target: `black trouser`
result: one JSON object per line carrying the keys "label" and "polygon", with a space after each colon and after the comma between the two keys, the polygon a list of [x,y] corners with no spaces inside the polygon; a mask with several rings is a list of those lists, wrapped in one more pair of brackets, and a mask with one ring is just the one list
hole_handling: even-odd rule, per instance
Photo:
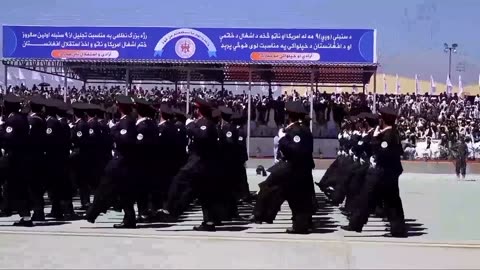
{"label": "black trouser", "polygon": [[399,182],[399,175],[390,172],[386,169],[383,178],[382,176],[381,188],[385,214],[389,221],[391,226],[391,234],[401,234],[406,233],[404,212],[401,197],[400,199]]}
{"label": "black trouser", "polygon": [[44,195],[47,189],[48,183],[48,177],[46,178],[45,176],[47,172],[45,170],[45,156],[41,153],[30,153],[29,160],[29,164],[30,168],[26,172],[28,176],[28,181],[30,192],[30,203],[35,215],[44,215],[44,205],[45,207]]}
{"label": "black trouser", "polygon": [[190,155],[188,161],[180,170],[174,178],[171,185],[166,206],[167,210],[173,215],[178,216],[185,210],[188,205],[188,201],[192,200],[195,197],[197,197],[202,207],[203,217],[203,222],[213,222],[220,221],[221,215],[219,212],[219,205],[221,202],[221,197],[219,193],[218,177],[214,171],[214,163],[210,160],[204,160],[200,157],[195,155]]}
{"label": "black trouser", "polygon": [[21,152],[19,153],[9,153],[8,162],[8,168],[7,181],[9,197],[9,200],[11,203],[12,210],[16,210],[21,217],[30,216],[29,201],[30,197],[29,178],[28,172],[26,170],[26,163],[27,159],[25,158],[27,154]]}
{"label": "black trouser", "polygon": [[349,224],[352,228],[361,230],[368,220],[370,212],[370,209],[376,205],[376,192],[383,175],[383,170],[378,168],[369,168],[366,173],[365,178],[365,182],[361,188],[359,193],[355,200],[355,209],[351,215]]}
{"label": "black trouser", "polygon": [[73,209],[72,198],[73,189],[71,181],[68,170],[68,156],[63,153],[56,153],[48,154],[47,152],[47,163],[46,167],[47,171],[46,175],[48,176],[49,182],[49,186],[48,190],[52,203],[52,208],[51,212],[53,215],[60,216],[64,214],[72,214],[74,213]]}
{"label": "black trouser", "polygon": [[458,158],[460,159],[456,159],[455,165],[455,169],[457,176],[461,176],[459,175],[465,176],[466,174],[466,170],[467,162],[466,158]]}

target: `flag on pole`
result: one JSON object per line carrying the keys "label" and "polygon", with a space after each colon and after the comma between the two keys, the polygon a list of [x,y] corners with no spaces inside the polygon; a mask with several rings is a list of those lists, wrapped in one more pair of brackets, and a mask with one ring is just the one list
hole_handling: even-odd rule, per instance
{"label": "flag on pole", "polygon": [[43,76],[38,72],[32,72],[32,80],[37,81],[43,81]]}
{"label": "flag on pole", "polygon": [[12,76],[10,72],[7,72],[7,81],[12,81],[13,80]]}
{"label": "flag on pole", "polygon": [[398,74],[396,74],[396,95],[400,94],[400,90],[401,90],[399,79]]}
{"label": "flag on pole", "polygon": [[436,85],[432,75],[431,76],[430,78],[431,84],[430,94],[432,95],[436,93]]}
{"label": "flag on pole", "polygon": [[336,92],[335,90],[336,94],[341,94],[342,90],[338,85],[337,83],[336,86]]}
{"label": "flag on pole", "polygon": [[415,75],[415,95],[418,95],[420,92],[420,88],[418,79],[418,75],[416,73]]}
{"label": "flag on pole", "polygon": [[383,91],[384,93],[382,94],[386,95],[387,93],[387,83],[386,76],[387,75],[383,74],[383,79],[384,87]]}
{"label": "flag on pole", "polygon": [[26,78],[21,69],[18,69],[18,78],[20,81],[24,81]]}
{"label": "flag on pole", "polygon": [[459,75],[459,79],[458,83],[459,91],[458,95],[461,96],[462,96],[464,89],[463,90],[463,85],[461,75]]}
{"label": "flag on pole", "polygon": [[447,75],[446,86],[446,93],[447,95],[451,95],[453,87],[453,86],[450,79],[449,75]]}
{"label": "flag on pole", "polygon": [[238,83],[239,82],[235,82],[235,92],[237,93],[239,88]]}
{"label": "flag on pole", "polygon": [[358,89],[357,88],[355,85],[352,87],[352,91],[355,95],[356,94]]}

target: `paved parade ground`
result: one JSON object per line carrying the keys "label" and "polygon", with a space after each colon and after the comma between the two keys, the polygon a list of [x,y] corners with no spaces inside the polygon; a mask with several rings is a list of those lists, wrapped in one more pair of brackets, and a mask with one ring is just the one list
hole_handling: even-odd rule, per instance
{"label": "paved parade ground", "polygon": [[[226,223],[214,233],[192,231],[192,227],[201,222],[201,211],[196,205],[176,224],[140,224],[137,230],[114,230],[112,225],[121,221],[122,214],[111,211],[99,218],[94,225],[82,220],[65,223],[47,222],[32,228],[19,228],[10,226],[17,217],[0,218],[0,268],[257,268],[444,268],[480,268],[480,232],[479,227],[480,175],[470,175],[467,181],[458,182],[454,175],[434,174],[405,174],[401,178],[401,190],[409,231],[409,239],[385,239],[385,223],[376,218],[370,219],[362,234],[340,230],[339,226],[347,223],[337,208],[323,207],[314,215],[315,231],[309,235],[289,235],[283,232],[291,225],[291,212],[285,203],[274,224],[247,224],[239,222]],[[254,169],[248,169],[251,190],[258,190],[257,184],[265,178],[255,175]],[[241,208],[241,215],[251,214],[251,206],[246,205]],[[315,181],[319,180],[324,171],[314,171]],[[324,205],[324,197],[318,193],[319,204]]]}

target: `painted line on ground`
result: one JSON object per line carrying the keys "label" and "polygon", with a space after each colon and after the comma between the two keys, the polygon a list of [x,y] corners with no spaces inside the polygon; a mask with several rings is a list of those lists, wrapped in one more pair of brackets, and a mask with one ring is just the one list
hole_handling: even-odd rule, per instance
{"label": "painted line on ground", "polygon": [[76,232],[63,232],[59,231],[55,232],[45,231],[25,231],[15,230],[17,231],[0,230],[0,234],[9,235],[26,235],[49,236],[60,236],[83,237],[101,237],[124,238],[153,239],[182,239],[205,240],[228,241],[246,241],[269,242],[314,243],[322,243],[343,244],[347,243],[354,244],[393,245],[398,246],[427,247],[438,248],[451,248],[474,249],[480,248],[480,243],[471,243],[473,244],[460,243],[426,242],[387,241],[379,240],[366,240],[354,239],[355,235],[345,241],[346,237],[341,240],[333,239],[321,239],[315,238],[311,239],[305,238],[292,238],[270,237],[254,237],[248,236],[244,237],[228,236],[216,236],[212,234],[210,235],[191,235],[187,234],[181,235],[153,234],[135,234],[113,233]]}

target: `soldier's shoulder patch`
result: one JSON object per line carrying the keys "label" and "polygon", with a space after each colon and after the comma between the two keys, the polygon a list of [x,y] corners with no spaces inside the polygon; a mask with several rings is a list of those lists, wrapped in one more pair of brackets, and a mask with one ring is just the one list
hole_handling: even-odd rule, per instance
{"label": "soldier's shoulder patch", "polygon": [[232,132],[228,131],[226,134],[227,139],[228,138],[232,137]]}
{"label": "soldier's shoulder patch", "polygon": [[388,143],[385,141],[384,140],[381,144],[382,149],[383,148],[387,148],[388,147]]}
{"label": "soldier's shoulder patch", "polygon": [[293,140],[295,143],[299,143],[301,140],[300,136],[296,135],[297,136],[294,136]]}
{"label": "soldier's shoulder patch", "polygon": [[120,132],[121,135],[123,135],[127,134],[127,130],[126,129],[122,129]]}
{"label": "soldier's shoulder patch", "polygon": [[13,128],[9,126],[6,128],[6,131],[7,133],[11,133],[13,130]]}
{"label": "soldier's shoulder patch", "polygon": [[83,135],[81,131],[79,131],[76,133],[77,137],[82,137]]}
{"label": "soldier's shoulder patch", "polygon": [[48,135],[52,133],[52,129],[51,128],[47,128],[46,133],[47,135],[48,133]]}
{"label": "soldier's shoulder patch", "polygon": [[205,126],[201,126],[200,129],[204,131],[205,130],[208,128]]}
{"label": "soldier's shoulder patch", "polygon": [[144,138],[143,134],[139,133],[137,136],[137,140],[141,141],[142,139],[143,141],[143,136]]}

